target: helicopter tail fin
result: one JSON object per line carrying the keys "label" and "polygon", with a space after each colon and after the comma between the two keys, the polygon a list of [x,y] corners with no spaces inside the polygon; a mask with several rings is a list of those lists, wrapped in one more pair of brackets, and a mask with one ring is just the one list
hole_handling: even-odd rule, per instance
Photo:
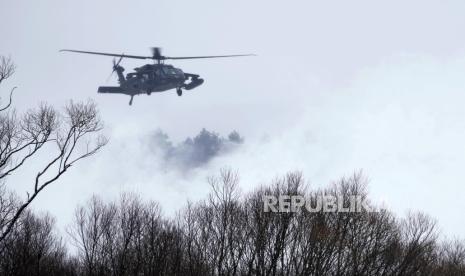
{"label": "helicopter tail fin", "polygon": [[126,80],[124,74],[123,75],[124,69],[122,66],[117,65],[114,67],[114,71],[116,71],[118,78],[118,80],[119,84],[123,84]]}

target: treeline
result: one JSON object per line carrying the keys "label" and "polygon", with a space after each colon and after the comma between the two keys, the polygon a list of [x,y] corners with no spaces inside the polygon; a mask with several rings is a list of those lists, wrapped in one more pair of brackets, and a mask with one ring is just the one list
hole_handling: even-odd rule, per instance
{"label": "treeline", "polygon": [[49,215],[39,216],[26,212],[0,248],[0,275],[465,275],[465,244],[459,241],[448,242],[438,236],[438,231],[433,220],[422,213],[411,213],[405,218],[399,219],[387,210],[373,206],[378,212],[340,213],[306,212],[274,213],[264,212],[263,195],[303,195],[310,201],[323,194],[346,197],[353,195],[367,196],[365,185],[360,175],[343,179],[329,188],[320,190],[310,190],[299,173],[292,173],[250,193],[241,194],[237,188],[238,178],[236,174],[226,170],[217,177],[209,179],[212,189],[210,195],[203,201],[189,204],[173,218],[163,217],[161,207],[156,202],[146,202],[132,194],[123,194],[119,201],[107,203],[95,196],[86,204],[76,209],[74,221],[67,230],[71,244],[67,246],[54,230],[54,221]]}

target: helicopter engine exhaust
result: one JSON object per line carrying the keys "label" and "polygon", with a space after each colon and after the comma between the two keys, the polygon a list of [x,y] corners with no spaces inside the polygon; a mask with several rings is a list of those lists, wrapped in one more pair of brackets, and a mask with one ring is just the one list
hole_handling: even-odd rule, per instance
{"label": "helicopter engine exhaust", "polygon": [[204,83],[204,80],[200,78],[192,78],[190,82],[184,85],[184,89],[189,90],[193,89],[199,86]]}

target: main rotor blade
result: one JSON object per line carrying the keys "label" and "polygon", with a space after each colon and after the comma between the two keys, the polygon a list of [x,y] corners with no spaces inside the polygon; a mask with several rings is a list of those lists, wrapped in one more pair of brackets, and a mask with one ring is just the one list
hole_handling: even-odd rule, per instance
{"label": "main rotor blade", "polygon": [[235,57],[252,56],[257,56],[254,54],[241,54],[239,55],[227,55],[209,56],[200,56],[182,57],[163,57],[163,59],[181,60],[182,59],[200,59],[217,58]]}
{"label": "main rotor blade", "polygon": [[71,52],[89,54],[100,55],[118,57],[124,58],[143,59],[153,59],[152,57],[148,56],[142,56],[130,55],[107,53],[97,52],[83,51],[77,50],[63,49],[59,51],[62,52]]}
{"label": "main rotor blade", "polygon": [[179,57],[168,57],[160,55],[148,56],[142,56],[118,54],[109,53],[97,52],[83,51],[77,50],[63,49],[59,51],[62,52],[71,52],[88,54],[101,55],[108,56],[129,58],[138,59],[143,59],[164,60],[170,59],[173,60],[198,59],[219,58],[234,57],[251,56],[255,56],[255,54],[249,54],[231,55],[227,55],[205,56],[201,56]]}

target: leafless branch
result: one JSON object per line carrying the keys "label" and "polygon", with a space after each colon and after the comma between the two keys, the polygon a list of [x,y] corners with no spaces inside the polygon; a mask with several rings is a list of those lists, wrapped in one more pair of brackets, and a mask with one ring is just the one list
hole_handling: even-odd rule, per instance
{"label": "leafless branch", "polygon": [[[65,109],[65,120],[58,120],[58,115],[56,111],[47,105],[42,105],[37,109],[28,111],[21,121],[17,120],[15,116],[11,116],[1,121],[5,122],[0,133],[0,166],[3,170],[0,174],[0,180],[5,178],[10,174],[25,164],[27,160],[36,154],[45,144],[55,141],[56,153],[36,175],[33,190],[28,192],[26,200],[19,205],[14,215],[4,228],[0,236],[0,242],[6,238],[24,211],[46,187],[57,180],[74,164],[97,153],[109,141],[103,136],[97,134],[102,130],[103,126],[98,115],[96,106],[93,102],[83,103],[76,103],[70,102]],[[52,173],[51,168],[57,168]]]}
{"label": "leafless branch", "polygon": [[12,98],[14,90],[18,87],[13,87],[10,92],[9,99],[9,100],[8,104],[4,107],[0,108],[0,112],[3,111],[7,110],[11,105],[12,103]]}
{"label": "leafless branch", "polygon": [[5,80],[12,76],[14,74],[16,67],[11,58],[11,57],[0,56],[0,83]]}

